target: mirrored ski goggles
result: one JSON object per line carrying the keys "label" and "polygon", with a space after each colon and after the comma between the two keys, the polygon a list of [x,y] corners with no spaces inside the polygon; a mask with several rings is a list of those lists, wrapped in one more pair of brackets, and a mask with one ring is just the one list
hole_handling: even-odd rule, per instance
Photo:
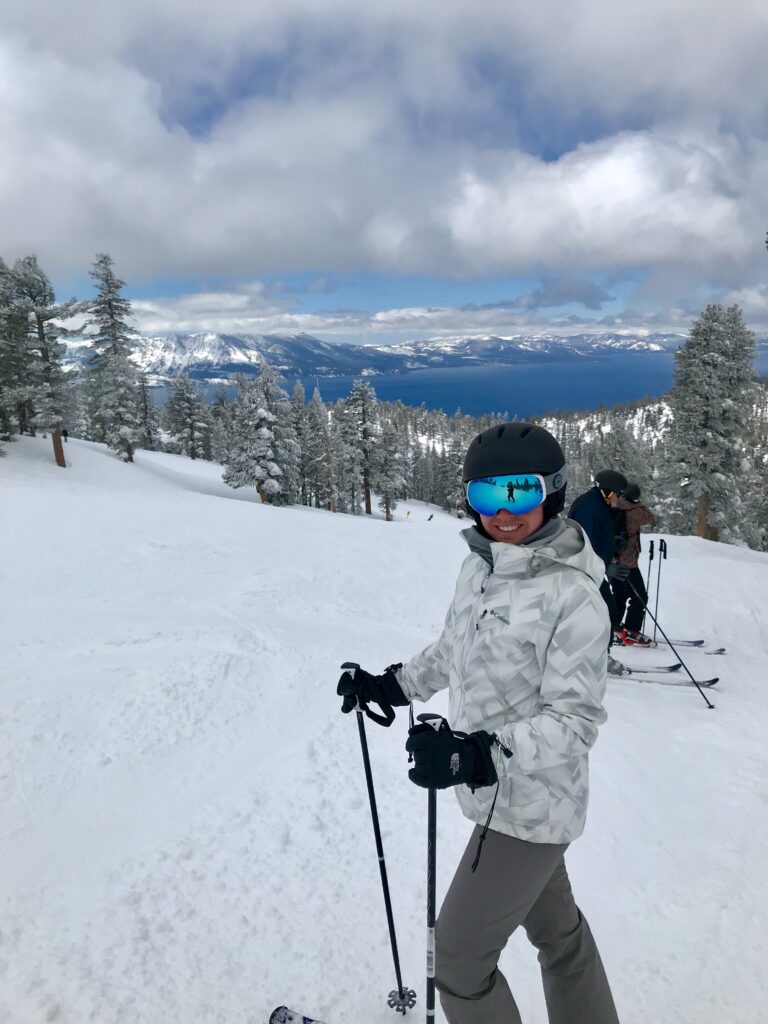
{"label": "mirrored ski goggles", "polygon": [[502,509],[518,515],[526,514],[543,504],[547,496],[560,489],[566,481],[566,473],[565,468],[557,473],[546,476],[531,473],[502,475],[472,480],[466,486],[466,495],[469,505],[479,514],[490,517]]}

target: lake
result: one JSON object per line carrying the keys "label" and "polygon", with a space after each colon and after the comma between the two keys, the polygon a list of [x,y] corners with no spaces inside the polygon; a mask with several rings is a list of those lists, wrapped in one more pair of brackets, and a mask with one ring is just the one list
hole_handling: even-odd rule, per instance
{"label": "lake", "polygon": [[[507,412],[513,418],[539,415],[556,410],[593,409],[600,405],[612,405],[663,394],[672,386],[674,371],[674,353],[632,353],[620,352],[596,359],[550,361],[502,366],[464,367],[414,371],[406,374],[367,377],[379,399],[390,402],[398,400],[413,407],[423,403],[430,409],[440,408],[452,415],[457,409],[472,415]],[[309,399],[317,382],[323,400],[328,403],[348,395],[353,381],[351,377],[301,379]],[[205,387],[207,401],[212,401],[215,394],[223,390],[232,398],[236,388],[209,385]],[[757,368],[762,375],[768,374],[768,350],[762,349],[758,355]],[[162,387],[155,392],[158,404],[164,404],[165,396]],[[294,379],[288,379],[288,391],[294,387]]]}

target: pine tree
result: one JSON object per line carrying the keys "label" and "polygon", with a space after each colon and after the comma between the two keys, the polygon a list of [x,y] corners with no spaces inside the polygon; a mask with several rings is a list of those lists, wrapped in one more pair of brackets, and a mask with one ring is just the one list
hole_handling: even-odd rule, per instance
{"label": "pine tree", "polygon": [[362,499],[362,480],[361,457],[359,442],[359,425],[356,413],[344,399],[336,403],[331,415],[331,448],[337,497],[337,507],[339,511],[356,515],[360,515],[360,503]]}
{"label": "pine tree", "polygon": [[88,412],[87,391],[88,375],[80,369],[70,372],[68,384],[70,389],[68,401],[65,408],[65,421],[70,437],[87,439],[91,439],[90,432],[90,420]]}
{"label": "pine tree", "polygon": [[161,446],[159,420],[158,412],[151,395],[150,390],[143,375],[139,376],[139,398],[138,402],[139,416],[139,426],[137,438],[138,446],[144,450],[153,451],[159,450]]}
{"label": "pine tree", "polygon": [[227,463],[232,424],[234,408],[234,404],[228,400],[225,392],[219,391],[216,395],[210,409],[211,423],[211,456],[214,461],[223,465]]}
{"label": "pine tree", "polygon": [[89,318],[84,327],[84,332],[90,335],[93,352],[91,363],[92,378],[90,391],[91,405],[97,436],[128,462],[133,462],[134,448],[142,435],[143,413],[138,370],[130,359],[133,343],[128,323],[132,315],[130,302],[122,294],[125,283],[114,275],[114,262],[108,253],[98,253],[90,273],[97,286],[97,295],[87,304]]}
{"label": "pine tree", "polygon": [[58,339],[70,333],[59,323],[70,319],[78,313],[82,305],[74,299],[64,303],[56,303],[53,286],[33,255],[18,259],[11,270],[3,268],[4,288],[6,295],[6,321],[16,362],[17,397],[21,404],[20,419],[26,429],[34,434],[35,429],[52,432],[56,462],[63,464],[60,432],[63,422],[65,379],[61,362],[64,348]]}
{"label": "pine tree", "polygon": [[279,490],[273,493],[271,501],[275,504],[286,505],[298,502],[300,494],[300,460],[301,454],[293,422],[293,412],[287,392],[282,387],[284,379],[266,360],[262,360],[259,376],[255,382],[257,390],[262,397],[262,405],[273,417],[272,426],[273,440],[272,444],[274,461],[281,471]]}
{"label": "pine tree", "polygon": [[337,510],[337,499],[332,456],[328,412],[321,398],[319,390],[315,388],[312,398],[306,408],[304,440],[302,451],[305,467],[307,490],[311,503],[334,512]]}
{"label": "pine tree", "polygon": [[677,527],[688,531],[695,523],[699,536],[713,539],[738,540],[742,498],[745,486],[745,450],[755,389],[754,361],[755,353],[754,335],[746,328],[739,306],[726,309],[719,305],[709,305],[693,325],[689,340],[677,351],[675,381],[669,400],[673,418],[669,441],[669,466],[666,476],[666,488],[676,500],[671,510],[671,518]]}
{"label": "pine tree", "polygon": [[307,477],[307,467],[308,463],[306,448],[307,444],[306,405],[306,394],[301,380],[296,380],[291,396],[291,401],[292,422],[300,452],[298,471],[298,479],[299,499],[302,504],[306,505],[310,504]]}
{"label": "pine tree", "polygon": [[465,493],[463,481],[463,469],[464,459],[468,445],[467,441],[455,434],[449,442],[447,450],[447,460],[450,471],[446,489],[447,505],[448,510],[455,513],[465,513]]}
{"label": "pine tree", "polygon": [[392,513],[397,507],[397,499],[405,484],[403,458],[399,448],[399,440],[396,428],[392,422],[385,422],[378,440],[376,464],[373,473],[373,486],[380,496],[379,507],[385,514],[386,521],[392,521]]}
{"label": "pine tree", "polygon": [[193,459],[210,456],[210,417],[199,385],[192,381],[186,373],[182,373],[172,381],[170,388],[170,396],[165,409],[165,423],[176,451]]}
{"label": "pine tree", "polygon": [[375,392],[371,385],[360,378],[355,380],[347,400],[347,406],[356,422],[357,444],[359,450],[365,514],[372,515],[371,496],[371,478],[375,471],[376,443],[377,401]]}
{"label": "pine tree", "polygon": [[15,418],[21,423],[24,417],[25,402],[21,398],[21,388],[20,373],[22,362],[21,358],[26,338],[26,323],[24,317],[14,316],[13,305],[14,290],[10,270],[0,257],[0,433],[8,437],[12,433]]}
{"label": "pine tree", "polygon": [[231,487],[255,486],[264,503],[269,503],[281,490],[282,470],[275,460],[274,449],[274,429],[275,417],[265,406],[263,391],[258,387],[258,381],[248,381],[241,377],[238,381],[239,390],[232,421],[232,429],[223,479]]}

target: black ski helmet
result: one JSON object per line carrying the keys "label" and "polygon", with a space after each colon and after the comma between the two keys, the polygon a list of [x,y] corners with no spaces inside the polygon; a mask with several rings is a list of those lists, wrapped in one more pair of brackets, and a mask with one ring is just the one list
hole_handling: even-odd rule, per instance
{"label": "black ski helmet", "polygon": [[[553,435],[543,427],[525,422],[508,422],[491,427],[478,434],[469,445],[464,462],[462,479],[465,484],[474,479],[516,473],[537,473],[543,476],[561,474],[562,482],[552,481],[556,486],[555,492],[547,496],[543,505],[545,521],[555,517],[564,508],[567,479],[567,469],[563,450]],[[478,515],[467,503],[467,510],[482,530]]]}
{"label": "black ski helmet", "polygon": [[628,500],[634,502],[640,501],[641,493],[641,488],[636,482],[629,482],[624,492],[624,497]]}
{"label": "black ski helmet", "polygon": [[600,490],[607,494],[612,493],[623,495],[628,485],[627,477],[615,470],[607,469],[594,474],[594,482]]}

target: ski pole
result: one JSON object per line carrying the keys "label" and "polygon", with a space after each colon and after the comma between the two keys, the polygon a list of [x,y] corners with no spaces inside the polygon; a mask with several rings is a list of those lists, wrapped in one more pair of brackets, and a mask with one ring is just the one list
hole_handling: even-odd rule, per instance
{"label": "ski pole", "polygon": [[[650,593],[651,564],[654,557],[654,539],[650,540],[649,551],[648,567],[646,583],[646,593]],[[645,621],[646,609],[644,605],[643,610],[643,616],[640,629],[641,634],[645,632]]]}
{"label": "ski pole", "polygon": [[[654,635],[657,626],[667,644],[684,669],[691,681],[696,687],[707,705],[708,709],[714,709],[715,705],[711,704],[706,695],[697,681],[693,676],[677,650],[667,636],[646,604],[645,606],[654,623]],[[633,584],[628,580],[629,585],[637,600],[642,605],[643,603]]]}
{"label": "ski pole", "polygon": [[434,1024],[435,1014],[435,930],[436,908],[436,791],[433,787],[428,792],[428,852],[427,875],[427,931],[426,1016],[427,1024]]}
{"label": "ski pole", "polygon": [[[388,727],[394,719],[394,710],[390,707],[383,707],[384,715],[379,715],[369,709],[366,704],[358,699],[355,706],[368,793],[381,879],[391,947],[397,984],[397,989],[390,992],[388,998],[388,1006],[403,1014],[415,1005],[415,991],[403,987],[395,930],[391,900],[374,788],[363,713],[378,723]],[[341,668],[348,670],[359,668],[358,664],[344,663]]]}
{"label": "ski pole", "polygon": [[[667,547],[665,539],[659,539],[659,555],[657,571],[657,581],[655,603],[655,613],[657,617],[658,611],[660,580],[660,576],[662,564],[662,557],[665,561],[667,557]],[[654,631],[653,640],[656,641],[657,618],[654,618]]]}
{"label": "ski pole", "polygon": [[[427,945],[426,968],[426,1024],[434,1024],[435,1016],[435,938],[436,902],[436,788],[428,788],[427,874]],[[439,732],[449,728],[446,720],[440,715],[427,713],[418,715],[419,721],[428,725]]]}

